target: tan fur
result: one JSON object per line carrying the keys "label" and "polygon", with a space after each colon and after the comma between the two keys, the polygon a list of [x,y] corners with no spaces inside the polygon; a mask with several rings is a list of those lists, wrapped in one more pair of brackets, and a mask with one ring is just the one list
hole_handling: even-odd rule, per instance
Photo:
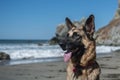
{"label": "tan fur", "polygon": [[[73,65],[72,61],[70,60],[67,66],[67,80],[99,80],[100,70],[100,68],[97,62],[96,61],[96,49],[95,51],[96,47],[95,40],[94,39],[92,40],[88,39],[86,35],[82,30],[84,29],[80,28],[82,29],[76,28],[77,29],[73,29],[68,32],[70,35],[71,37],[73,33],[76,32],[83,36],[83,37],[82,41],[85,46],[86,50],[84,54],[80,60],[80,65],[84,67],[85,67],[82,71],[83,74],[78,77],[78,79],[77,79],[72,75],[74,75],[73,68],[74,68]],[[93,65],[88,65],[91,64]]]}
{"label": "tan fur", "polygon": [[81,42],[83,43],[85,47],[85,51],[81,58],[79,62],[81,62],[78,64],[84,68],[81,68],[82,70],[82,75],[78,75],[78,78],[75,77],[74,74],[73,70],[74,68],[75,63],[73,63],[73,59],[71,58],[68,63],[67,68],[67,80],[99,80],[100,72],[100,68],[97,62],[96,61],[96,44],[94,38],[93,40],[93,35],[95,31],[94,15],[90,15],[87,20],[86,19],[85,25],[81,25],[81,27],[79,27],[79,28],[74,25],[70,20],[69,18],[64,19],[66,20],[66,24],[69,30],[68,32],[69,36],[69,37],[73,37],[71,36],[75,33],[79,34],[82,38]]}

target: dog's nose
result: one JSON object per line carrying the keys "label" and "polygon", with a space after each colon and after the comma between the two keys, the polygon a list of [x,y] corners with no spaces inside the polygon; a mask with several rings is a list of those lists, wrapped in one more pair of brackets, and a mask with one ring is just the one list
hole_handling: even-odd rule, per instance
{"label": "dog's nose", "polygon": [[66,50],[66,41],[64,40],[59,40],[58,44],[59,44],[60,47],[64,50]]}

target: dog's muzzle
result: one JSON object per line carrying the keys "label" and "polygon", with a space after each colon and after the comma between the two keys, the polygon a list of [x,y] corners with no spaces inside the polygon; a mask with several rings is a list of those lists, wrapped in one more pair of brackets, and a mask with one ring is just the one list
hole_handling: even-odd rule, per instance
{"label": "dog's muzzle", "polygon": [[62,49],[63,50],[65,51],[66,50],[66,46],[67,42],[65,39],[60,39],[58,42],[59,45]]}
{"label": "dog's muzzle", "polygon": [[58,43],[61,48],[65,51],[64,56],[64,62],[68,62],[70,59],[72,55],[72,54],[76,52],[79,47],[80,49],[81,43],[80,41],[75,41],[71,39],[67,38],[63,38],[58,40],[60,41]]}

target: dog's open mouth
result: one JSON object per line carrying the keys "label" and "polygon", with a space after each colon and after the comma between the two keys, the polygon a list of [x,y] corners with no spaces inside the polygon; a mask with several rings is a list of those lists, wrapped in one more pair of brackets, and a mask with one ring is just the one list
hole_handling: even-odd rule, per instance
{"label": "dog's open mouth", "polygon": [[74,49],[76,50],[68,51],[69,50],[65,51],[64,56],[64,62],[68,62],[70,59],[73,53],[77,51],[78,49],[79,48]]}
{"label": "dog's open mouth", "polygon": [[64,62],[68,62],[70,60],[72,53],[73,52],[68,52],[67,50],[64,54]]}

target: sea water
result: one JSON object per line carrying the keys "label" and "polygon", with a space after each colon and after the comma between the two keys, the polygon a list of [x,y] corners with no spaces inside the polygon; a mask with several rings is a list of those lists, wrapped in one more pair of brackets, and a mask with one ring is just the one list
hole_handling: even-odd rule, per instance
{"label": "sea water", "polygon": [[[48,44],[48,40],[0,40],[0,52],[4,52],[10,55],[11,60],[9,61],[0,61],[0,64],[7,64],[11,65],[16,64],[25,64],[29,63],[42,62],[54,61],[58,61],[63,60],[64,51],[58,46],[60,45],[50,45]],[[107,54],[113,51],[120,49],[120,47],[108,46],[97,46],[96,48],[96,52],[98,55]]]}

